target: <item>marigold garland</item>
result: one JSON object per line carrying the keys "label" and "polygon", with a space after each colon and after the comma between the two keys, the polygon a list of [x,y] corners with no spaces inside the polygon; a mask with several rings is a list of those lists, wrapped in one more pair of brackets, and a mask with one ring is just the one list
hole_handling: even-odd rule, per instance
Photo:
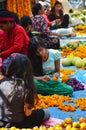
{"label": "marigold garland", "polygon": [[30,15],[28,16],[32,17],[31,4],[30,0],[7,0],[6,3],[6,8],[10,11],[17,13],[20,19],[23,15]]}
{"label": "marigold garland", "polygon": [[51,8],[52,8],[57,0],[51,0],[50,2]]}

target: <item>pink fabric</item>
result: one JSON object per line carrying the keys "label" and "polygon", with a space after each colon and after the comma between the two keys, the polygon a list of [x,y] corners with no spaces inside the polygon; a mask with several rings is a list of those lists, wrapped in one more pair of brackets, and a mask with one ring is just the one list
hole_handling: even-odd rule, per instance
{"label": "pink fabric", "polygon": [[86,89],[86,84],[84,87],[85,91]]}
{"label": "pink fabric", "polygon": [[56,124],[56,123],[61,124],[63,120],[56,118],[51,118],[53,117],[49,118],[49,120],[43,122],[44,125],[48,126],[52,126]]}
{"label": "pink fabric", "polygon": [[53,22],[48,19],[47,15],[43,14],[43,16],[46,20],[46,21],[48,24],[48,26],[51,26]]}
{"label": "pink fabric", "polygon": [[2,65],[2,58],[0,58],[0,68]]}

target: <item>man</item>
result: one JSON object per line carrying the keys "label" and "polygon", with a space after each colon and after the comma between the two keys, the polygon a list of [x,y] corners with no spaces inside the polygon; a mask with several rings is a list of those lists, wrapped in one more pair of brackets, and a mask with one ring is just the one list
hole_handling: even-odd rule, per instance
{"label": "man", "polygon": [[10,54],[15,52],[25,54],[27,55],[28,49],[29,38],[26,33],[25,31],[20,25],[16,24],[14,16],[12,12],[5,10],[4,11],[0,11],[0,30],[1,28],[0,33],[0,56],[3,60],[10,55]]}

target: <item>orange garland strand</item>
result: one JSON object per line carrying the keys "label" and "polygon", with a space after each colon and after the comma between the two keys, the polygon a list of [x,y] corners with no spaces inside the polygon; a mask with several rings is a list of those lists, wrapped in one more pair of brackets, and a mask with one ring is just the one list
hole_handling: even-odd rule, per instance
{"label": "orange garland strand", "polygon": [[25,15],[30,15],[28,16],[32,17],[31,4],[30,0],[7,0],[6,3],[6,8],[10,11],[17,13],[19,17],[20,18]]}

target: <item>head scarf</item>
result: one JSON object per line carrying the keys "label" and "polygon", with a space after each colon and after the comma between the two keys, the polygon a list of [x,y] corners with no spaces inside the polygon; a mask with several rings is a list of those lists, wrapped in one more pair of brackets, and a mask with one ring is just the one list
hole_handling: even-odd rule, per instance
{"label": "head scarf", "polygon": [[3,70],[6,75],[7,73],[9,68],[13,60],[17,57],[25,57],[26,55],[18,53],[13,53],[8,57],[6,57],[8,58],[4,60],[2,66],[2,70]]}
{"label": "head scarf", "polygon": [[14,18],[13,13],[7,10],[4,10],[0,11],[0,22],[7,21],[14,21]]}

